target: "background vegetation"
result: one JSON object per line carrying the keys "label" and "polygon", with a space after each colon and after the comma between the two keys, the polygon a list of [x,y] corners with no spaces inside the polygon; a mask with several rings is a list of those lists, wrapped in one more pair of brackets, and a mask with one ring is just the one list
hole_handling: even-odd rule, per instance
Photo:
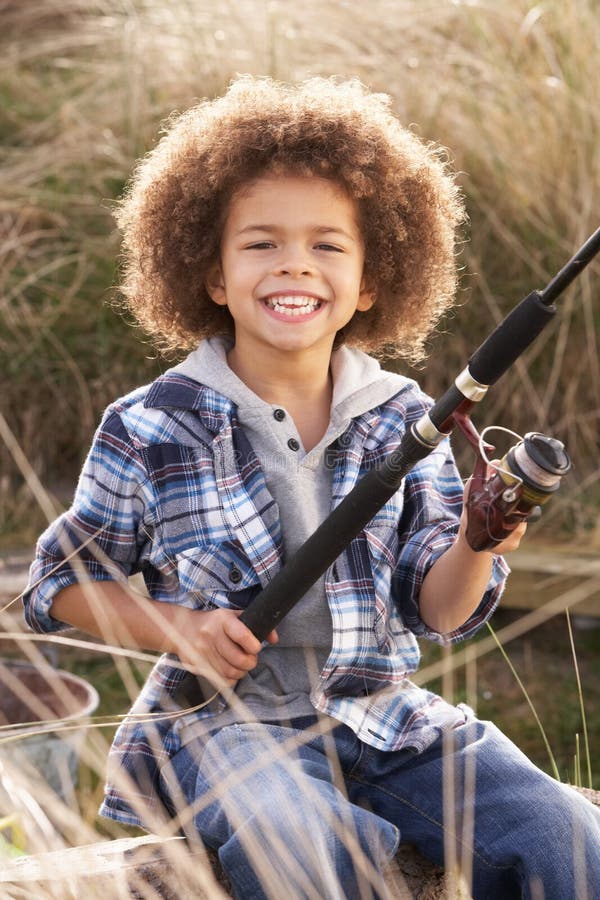
{"label": "background vegetation", "polygon": [[[296,79],[318,74],[357,75],[371,87],[391,94],[398,116],[423,136],[448,146],[467,196],[471,224],[462,255],[464,275],[458,309],[434,342],[420,381],[437,397],[497,320],[533,288],[542,288],[598,224],[600,181],[600,66],[600,14],[597,0],[509,0],[373,0],[369,3],[307,0],[299,5],[281,0],[60,0],[6,0],[0,6],[0,173],[0,409],[37,474],[63,501],[70,490],[102,408],[122,392],[151,378],[167,364],[107,306],[117,280],[119,243],[110,212],[137,158],[154,143],[162,120],[172,111],[221,92],[236,71]],[[581,539],[597,540],[600,391],[598,284],[598,262],[560,299],[560,315],[482,405],[478,423],[501,423],[518,431],[544,429],[566,441],[576,465],[561,498],[545,518],[547,528],[566,527]],[[16,537],[21,526],[35,532],[40,522],[11,454],[0,441],[0,533]]]}
{"label": "background vegetation", "polygon": [[[109,401],[167,368],[141,334],[128,327],[108,305],[118,281],[119,243],[109,208],[121,192],[136,159],[154,144],[163,119],[172,111],[221,93],[234,73],[249,72],[290,80],[316,75],[358,76],[371,87],[391,95],[397,115],[425,138],[447,146],[467,197],[471,223],[462,252],[463,279],[458,307],[432,342],[429,360],[416,375],[432,396],[439,396],[497,321],[532,289],[542,288],[598,224],[600,185],[600,3],[596,0],[326,0],[67,0],[0,0],[0,423],[0,549],[30,544],[45,522],[68,498],[100,413]],[[519,431],[544,430],[566,441],[575,469],[537,527],[538,537],[596,550],[600,547],[600,363],[599,262],[595,262],[559,300],[559,314],[537,342],[490,393],[476,417],[478,425],[498,423]],[[573,778],[574,735],[582,726],[564,621],[554,620],[519,643],[515,661],[539,704],[552,700],[548,713],[562,778]],[[491,653],[489,668],[480,660],[475,698],[457,675],[454,698],[478,702],[480,715],[490,715],[545,769],[548,757],[506,666]],[[124,711],[136,685],[121,661],[63,650],[59,662],[87,675],[102,690],[102,712]],[[600,696],[591,681],[599,629],[577,637],[593,740],[599,741]],[[107,744],[97,733],[79,801],[82,820],[93,826]],[[457,437],[455,444],[465,475],[472,469],[471,454]],[[67,844],[82,839],[76,823],[59,827]],[[51,503],[31,497],[37,477],[50,493]],[[559,660],[566,655],[569,677]]]}

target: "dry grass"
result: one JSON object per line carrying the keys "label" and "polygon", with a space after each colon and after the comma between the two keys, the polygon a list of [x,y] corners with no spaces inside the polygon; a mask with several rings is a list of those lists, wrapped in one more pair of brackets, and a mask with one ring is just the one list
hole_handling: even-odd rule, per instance
{"label": "dry grass", "polygon": [[[11,545],[32,538],[69,492],[102,407],[125,390],[154,376],[164,365],[105,305],[115,282],[119,246],[108,207],[121,191],[135,159],[153,143],[160,121],[173,110],[221,92],[233,74],[243,71],[291,80],[318,74],[358,75],[372,87],[392,94],[398,115],[424,137],[449,146],[467,195],[472,227],[461,257],[464,270],[462,304],[432,348],[431,359],[419,377],[429,393],[439,396],[495,322],[532,289],[542,287],[598,223],[600,168],[599,54],[600,19],[596,0],[520,0],[468,2],[445,0],[338,0],[289,3],[284,0],[95,0],[0,2],[0,411],[9,427],[0,443],[0,540]],[[545,429],[566,441],[574,462],[574,473],[544,517],[546,529],[569,528],[573,539],[600,546],[598,451],[600,443],[600,385],[598,291],[599,265],[596,261],[564,296],[555,322],[490,395],[481,412],[482,423],[500,423],[517,430]],[[3,769],[1,813],[17,814],[18,824],[8,835],[26,834],[27,850],[58,849],[98,837],[95,815],[110,730],[89,731],[82,788],[70,804],[60,803],[29,777]],[[108,653],[124,697],[136,691],[134,663]],[[19,654],[40,661],[37,643],[19,640]],[[47,498],[40,485],[49,485],[55,497]],[[109,833],[118,837],[128,832],[115,826]]]}
{"label": "dry grass", "polygon": [[[444,389],[494,323],[531,289],[541,288],[596,226],[600,178],[599,75],[600,22],[594,0],[512,0],[508,3],[393,0],[294,4],[260,0],[99,2],[39,0],[25,4],[5,3],[0,9],[2,44],[0,71],[1,202],[0,406],[39,475],[56,491],[69,490],[101,409],[119,393],[154,376],[165,365],[105,305],[115,281],[118,244],[109,209],[138,157],[155,139],[161,118],[201,97],[219,94],[234,73],[244,71],[293,80],[315,74],[359,75],[368,85],[392,94],[398,115],[425,137],[449,146],[467,193],[472,225],[462,256],[465,274],[462,304],[435,345],[421,380],[434,397]],[[480,417],[521,430],[548,430],[566,441],[576,464],[550,525],[562,524],[589,540],[597,523],[600,398],[596,262],[560,302],[560,316],[487,399]],[[1,446],[0,533],[23,526],[22,507],[28,500],[9,456]]]}

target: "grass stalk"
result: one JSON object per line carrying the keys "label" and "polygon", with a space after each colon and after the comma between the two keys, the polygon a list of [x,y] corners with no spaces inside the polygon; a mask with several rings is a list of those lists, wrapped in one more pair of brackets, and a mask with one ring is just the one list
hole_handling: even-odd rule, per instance
{"label": "grass stalk", "polygon": [[561,780],[556,761],[554,756],[544,728],[528,692],[522,680],[518,674],[501,642],[498,639],[494,630],[488,621],[487,628],[515,679],[528,705],[540,732],[543,741],[548,754],[553,774],[557,781]]}
{"label": "grass stalk", "polygon": [[[570,614],[567,608],[565,612],[572,656],[577,686],[577,692],[581,716],[586,762],[587,786],[592,789],[592,776],[591,757],[589,743],[589,738],[582,686],[574,640]],[[580,761],[579,742],[579,734],[576,735],[577,747],[577,757]],[[576,783],[582,786],[580,766],[579,767],[579,779]]]}

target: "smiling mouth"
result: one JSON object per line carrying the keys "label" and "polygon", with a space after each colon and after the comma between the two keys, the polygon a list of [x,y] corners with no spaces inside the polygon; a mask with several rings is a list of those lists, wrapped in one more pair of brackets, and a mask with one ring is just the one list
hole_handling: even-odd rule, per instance
{"label": "smiling mouth", "polygon": [[269,297],[265,298],[264,302],[268,308],[278,313],[294,317],[299,317],[309,315],[321,307],[323,301],[313,296],[284,296],[280,295],[276,297]]}

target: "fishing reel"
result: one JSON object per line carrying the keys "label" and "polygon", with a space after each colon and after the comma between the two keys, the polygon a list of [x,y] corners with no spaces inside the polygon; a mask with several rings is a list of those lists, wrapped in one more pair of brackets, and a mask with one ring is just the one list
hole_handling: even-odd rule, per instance
{"label": "fishing reel", "polygon": [[[542,507],[558,489],[562,478],[571,469],[571,462],[563,444],[557,439],[535,432],[528,433],[523,437],[505,428],[489,427],[480,435],[467,415],[455,412],[452,419],[477,452],[477,458],[470,484],[466,504],[468,521],[466,535],[470,547],[476,551],[488,550],[503,541],[523,520],[534,521],[540,517]],[[492,430],[507,432],[519,439],[500,460],[489,460],[495,447],[484,440],[485,434]]]}

